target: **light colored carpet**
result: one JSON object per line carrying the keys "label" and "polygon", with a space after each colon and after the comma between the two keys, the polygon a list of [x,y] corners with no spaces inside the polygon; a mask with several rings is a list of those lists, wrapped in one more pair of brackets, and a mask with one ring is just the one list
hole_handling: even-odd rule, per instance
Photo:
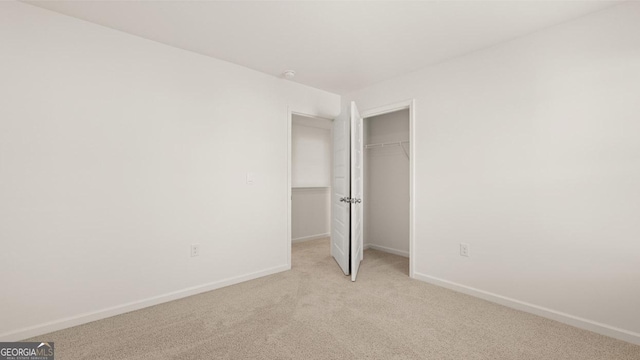
{"label": "light colored carpet", "polygon": [[374,359],[640,359],[640,347],[498,305],[408,278],[408,259],[372,250],[366,251],[357,282],[353,283],[345,277],[329,254],[329,241],[323,240],[293,244],[293,267],[290,271],[41,336],[31,341],[55,341],[56,360],[74,359]]}

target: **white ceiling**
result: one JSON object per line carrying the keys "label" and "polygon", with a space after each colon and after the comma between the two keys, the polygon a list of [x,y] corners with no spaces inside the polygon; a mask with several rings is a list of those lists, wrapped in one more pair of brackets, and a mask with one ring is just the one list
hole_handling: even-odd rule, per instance
{"label": "white ceiling", "polygon": [[361,1],[301,1],[297,2],[235,1],[28,1],[35,5],[173,46],[221,59],[279,77],[285,69],[294,69],[297,73],[294,81],[336,93],[343,94],[467,53],[533,32],[617,4],[610,1],[540,1],[489,1],[470,1],[375,2]]}

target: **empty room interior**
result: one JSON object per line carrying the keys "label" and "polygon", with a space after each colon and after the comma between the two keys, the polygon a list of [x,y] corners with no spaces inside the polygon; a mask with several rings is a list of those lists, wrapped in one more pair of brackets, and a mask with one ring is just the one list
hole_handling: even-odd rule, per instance
{"label": "empty room interior", "polygon": [[0,4],[0,359],[127,359],[640,359],[640,1],[135,1],[6,1]]}

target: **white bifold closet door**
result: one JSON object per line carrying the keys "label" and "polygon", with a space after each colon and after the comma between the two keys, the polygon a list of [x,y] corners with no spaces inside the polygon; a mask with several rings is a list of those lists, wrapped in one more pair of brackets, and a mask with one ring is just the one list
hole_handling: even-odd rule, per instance
{"label": "white bifold closet door", "polygon": [[362,217],[363,175],[363,128],[362,119],[353,101],[348,110],[335,119],[334,126],[333,152],[334,156],[333,167],[332,207],[331,238],[331,253],[343,271],[347,275],[351,274],[351,280],[355,282],[360,263],[363,258],[363,224]]}

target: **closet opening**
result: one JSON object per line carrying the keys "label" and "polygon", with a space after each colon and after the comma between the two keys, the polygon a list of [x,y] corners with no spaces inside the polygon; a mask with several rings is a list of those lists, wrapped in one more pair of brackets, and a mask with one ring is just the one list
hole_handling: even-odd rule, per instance
{"label": "closet opening", "polygon": [[[411,108],[405,108],[368,116],[363,113],[363,133],[364,151],[363,162],[364,184],[363,211],[364,225],[363,229],[364,249],[372,249],[404,257],[410,258],[411,220],[411,208],[410,204],[411,194]],[[411,276],[409,261],[405,262],[401,269],[407,276]]]}
{"label": "closet opening", "polygon": [[[414,207],[415,203],[414,179],[415,157],[414,125],[415,121],[415,99],[371,109],[359,115],[354,103],[334,120],[289,111],[288,143],[288,217],[286,245],[288,269],[298,261],[302,264],[310,258],[321,259],[316,265],[351,276],[353,282],[359,266],[352,270],[354,261],[362,262],[362,271],[366,271],[367,255],[361,251],[370,248],[374,267],[375,258],[392,261],[395,269],[413,278],[415,273]],[[358,259],[354,259],[354,251],[359,253]]]}
{"label": "closet opening", "polygon": [[329,238],[331,231],[331,193],[333,142],[332,133],[333,120],[313,116],[291,113],[289,159],[290,180],[289,189],[289,230],[290,234],[288,243],[289,249],[289,264],[292,264],[291,258],[292,246],[298,248],[310,246],[323,252],[326,244],[326,255],[330,254]]}

